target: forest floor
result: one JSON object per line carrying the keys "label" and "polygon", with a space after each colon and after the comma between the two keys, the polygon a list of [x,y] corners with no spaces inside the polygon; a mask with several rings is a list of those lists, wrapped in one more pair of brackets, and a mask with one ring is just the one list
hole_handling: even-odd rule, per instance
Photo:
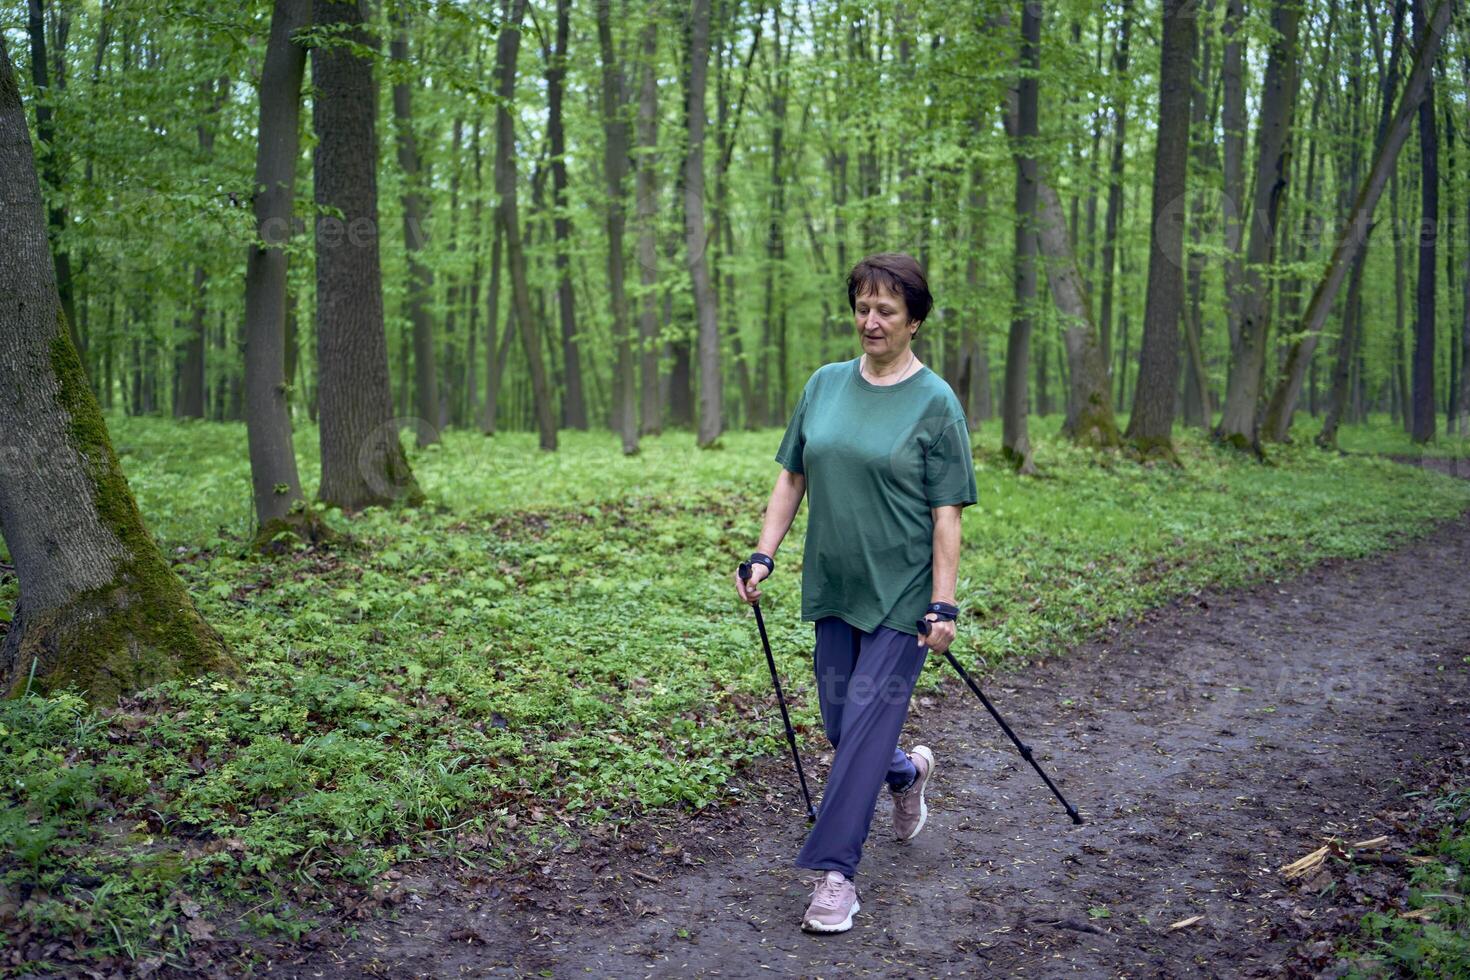
{"label": "forest floor", "polygon": [[[1327,561],[1293,577],[1250,588],[1199,592],[1104,633],[1073,651],[988,679],[989,694],[1087,820],[1075,828],[969,692],[956,682],[915,700],[904,741],[931,745],[938,758],[927,827],[908,845],[892,842],[889,801],[880,799],[858,881],[863,908],[848,934],[810,937],[797,928],[808,897],[808,874],[790,866],[806,830],[788,762],[774,757],[749,767],[739,784],[745,804],[659,815],[638,828],[493,876],[457,874],[445,862],[399,868],[388,914],[318,930],[297,944],[253,945],[254,973],[295,977],[542,975],[547,976],[941,976],[970,974],[1127,977],[1337,975],[1375,963],[1340,956],[1367,911],[1408,912],[1403,880],[1410,851],[1433,833],[1432,788],[1465,783],[1470,764],[1470,514],[1413,543],[1369,559]],[[1289,882],[1278,870],[1332,839],[1347,845],[1307,879]],[[815,789],[825,774],[823,745],[802,745]],[[1388,841],[1353,852],[1350,845],[1381,836]]]}

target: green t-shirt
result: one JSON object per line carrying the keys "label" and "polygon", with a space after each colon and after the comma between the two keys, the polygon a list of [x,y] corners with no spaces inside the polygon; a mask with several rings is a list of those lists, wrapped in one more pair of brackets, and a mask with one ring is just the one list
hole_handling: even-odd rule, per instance
{"label": "green t-shirt", "polygon": [[915,621],[923,616],[932,594],[933,506],[975,504],[977,493],[967,424],[961,405],[948,384],[926,367],[892,386],[877,386],[862,378],[858,359],[821,366],[807,381],[774,459],[789,471],[805,475],[808,513],[802,581],[802,618],[809,621],[835,615],[866,633],[881,625],[916,636]]}

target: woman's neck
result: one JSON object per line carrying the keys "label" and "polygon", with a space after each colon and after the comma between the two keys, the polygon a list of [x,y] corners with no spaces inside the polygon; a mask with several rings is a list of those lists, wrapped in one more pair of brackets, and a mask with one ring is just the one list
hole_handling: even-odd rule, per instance
{"label": "woman's neck", "polygon": [[887,358],[880,359],[864,352],[860,359],[860,367],[869,380],[881,384],[895,384],[910,372],[917,360],[910,347],[906,347]]}

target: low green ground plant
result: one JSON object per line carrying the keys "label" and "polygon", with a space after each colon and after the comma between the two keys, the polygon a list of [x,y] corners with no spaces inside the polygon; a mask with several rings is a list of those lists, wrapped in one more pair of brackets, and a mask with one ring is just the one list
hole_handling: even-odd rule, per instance
{"label": "low green ground plant", "polygon": [[[776,466],[777,431],[726,433],[719,449],[700,452],[687,432],[644,439],[641,454],[625,458],[607,433],[565,433],[558,454],[539,453],[533,434],[446,432],[443,443],[411,454],[428,506],[326,515],[349,538],[325,550],[300,547],[267,558],[250,554],[249,474],[242,426],[117,417],[108,422],[142,511],[205,615],[227,639],[242,673],[159,685],[114,705],[90,707],[73,695],[0,701],[0,831],[9,845],[0,864],[0,927],[13,947],[41,934],[75,954],[170,961],[219,928],[245,928],[298,936],[350,890],[368,895],[394,864],[430,854],[491,870],[543,847],[575,848],[583,836],[656,807],[697,808],[732,800],[732,778],[749,758],[785,751],[753,618],[732,592],[734,564],[753,547]],[[1470,484],[1378,459],[1322,452],[1299,440],[1262,465],[1183,433],[1180,469],[1082,451],[1055,437],[1057,418],[1033,421],[1040,478],[1017,478],[992,450],[998,432],[976,434],[977,505],[966,510],[959,600],[967,611],[956,652],[979,669],[1017,666],[1191,590],[1259,581],[1331,556],[1360,556],[1392,545],[1470,507]],[[814,747],[821,733],[806,657],[812,628],[799,620],[802,518],[781,551],[763,605],[803,742]],[[303,480],[316,484],[315,432],[297,433]],[[0,609],[9,610],[16,595],[14,576],[0,580]],[[932,687],[944,677],[932,661],[921,683]]]}

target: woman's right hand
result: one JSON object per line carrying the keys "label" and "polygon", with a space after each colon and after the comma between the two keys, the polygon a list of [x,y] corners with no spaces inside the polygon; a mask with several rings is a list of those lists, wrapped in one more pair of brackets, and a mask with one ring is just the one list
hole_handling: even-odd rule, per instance
{"label": "woman's right hand", "polygon": [[750,566],[750,580],[742,580],[738,568],[735,574],[734,579],[737,593],[743,602],[754,603],[760,599],[760,592],[758,588],[758,583],[770,575],[770,571],[764,564],[753,562]]}

